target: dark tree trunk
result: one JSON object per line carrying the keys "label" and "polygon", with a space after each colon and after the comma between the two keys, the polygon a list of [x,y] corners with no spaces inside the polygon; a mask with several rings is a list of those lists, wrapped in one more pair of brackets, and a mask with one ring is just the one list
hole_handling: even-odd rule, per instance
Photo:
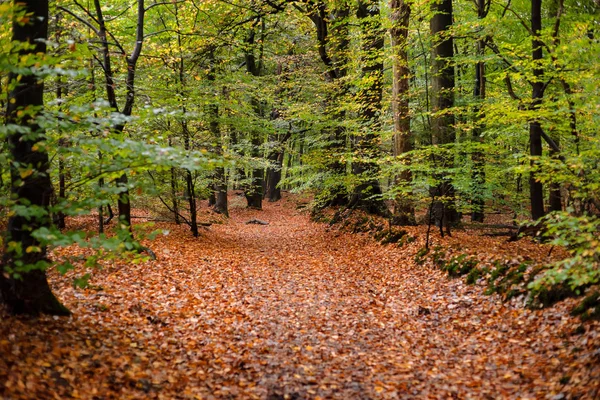
{"label": "dark tree trunk", "polygon": [[[66,315],[71,314],[56,298],[49,287],[44,269],[19,271],[18,262],[23,262],[27,267],[46,260],[46,249],[32,235],[33,231],[42,227],[50,227],[49,206],[52,193],[52,186],[49,174],[49,158],[44,146],[37,145],[45,139],[45,133],[31,116],[19,116],[18,110],[28,107],[43,107],[43,83],[34,75],[23,74],[13,90],[9,94],[6,123],[19,125],[29,128],[33,134],[26,135],[21,132],[11,133],[8,138],[8,145],[12,159],[11,169],[11,192],[18,205],[41,207],[45,214],[28,218],[18,215],[10,216],[5,243],[15,242],[20,245],[24,255],[19,255],[6,244],[4,251],[0,276],[0,297],[11,313]],[[19,2],[31,16],[29,24],[13,23],[13,40],[33,44],[34,48],[21,51],[22,55],[28,54],[45,53],[48,28],[48,1],[36,0],[23,0]],[[33,170],[31,174],[24,176],[19,170],[23,166],[30,166]],[[17,74],[10,72],[8,82],[17,82]],[[39,247],[41,251],[26,251],[34,247]],[[19,274],[19,278],[12,276],[13,271]]]}
{"label": "dark tree trunk", "polygon": [[[198,237],[199,235],[197,220],[197,208],[196,201],[195,186],[192,172],[190,170],[186,170],[186,185],[190,215],[190,228],[192,233],[194,237]],[[191,150],[190,139],[190,133],[188,129],[186,121],[182,121],[181,124],[184,137],[184,146],[185,150]]]}
{"label": "dark tree trunk", "polygon": [[[126,57],[127,71],[127,75],[125,80],[126,92],[125,101],[122,114],[131,117],[135,98],[135,75],[137,62],[141,54],[144,37],[144,22],[146,10],[144,4],[144,0],[137,0],[137,15],[135,44],[130,55]],[[98,25],[97,34],[101,43],[103,61],[102,66],[105,77],[105,87],[109,104],[117,112],[119,112],[116,93],[116,84],[111,64],[111,54],[109,46],[108,34],[101,5],[99,0],[94,0],[96,15],[95,19]],[[125,224],[131,235],[131,209],[127,175],[124,174],[116,180],[117,185],[121,190],[118,201],[119,220],[121,224]],[[122,133],[125,127],[123,124],[114,128],[117,133]]]}
{"label": "dark tree trunk", "polygon": [[[562,211],[562,202],[561,187],[559,183],[553,182],[549,184],[549,212]],[[555,160],[556,163],[560,163],[560,153],[555,150],[551,150],[551,155]],[[554,141],[558,146],[560,143],[559,137],[554,137]]]}
{"label": "dark tree trunk", "polygon": [[269,202],[275,202],[281,200],[281,190],[279,186],[279,182],[281,181],[284,154],[282,150],[269,157],[269,159],[274,165],[274,167],[270,167],[267,171],[266,193],[266,197]]}
{"label": "dark tree trunk", "polygon": [[[484,197],[485,175],[485,159],[484,154],[480,151],[475,151],[472,155],[473,168],[472,177],[472,185],[471,204],[472,208],[471,219],[474,222],[484,222]],[[486,94],[485,62],[479,60],[475,66],[475,76],[474,97],[479,101],[484,101]],[[477,122],[483,120],[484,117],[479,106],[475,106],[476,127],[473,131],[473,140],[482,143],[481,133],[483,132],[483,126]],[[489,9],[489,0],[477,0],[477,4],[478,18],[481,20],[485,18]],[[477,42],[477,55],[483,58],[485,47],[485,40],[481,37]]]}
{"label": "dark tree trunk", "polygon": [[[224,167],[219,167],[215,170],[212,196],[213,194],[214,200],[212,205],[215,212],[228,216],[227,180]],[[217,103],[209,105],[208,113],[210,116],[210,120],[209,129],[216,142],[215,152],[219,155],[223,155],[223,140],[221,132],[219,117],[219,107]],[[209,73],[207,77],[208,80],[214,83],[216,70],[216,62],[213,52],[210,52],[210,58],[211,64]]]}
{"label": "dark tree trunk", "polygon": [[[409,98],[409,87],[410,71],[408,63],[408,29],[411,11],[410,4],[403,0],[391,0],[390,3],[392,27],[390,29],[391,44],[393,55],[392,105],[394,126],[393,149],[393,156],[402,156],[413,149],[411,140]],[[401,225],[411,225],[415,223],[414,207],[409,192],[406,197],[399,197],[394,200],[394,223]],[[396,185],[410,186],[412,179],[411,170],[406,169],[395,178]],[[406,162],[408,167],[409,160],[407,158]]]}
{"label": "dark tree trunk", "polygon": [[[250,183],[245,189],[245,195],[247,202],[247,207],[261,210],[264,190],[264,170],[261,168],[254,168],[251,172],[251,178]],[[254,53],[256,44],[255,35],[255,27],[252,27],[246,39],[249,48],[245,55],[246,65],[247,72],[254,76],[260,76],[262,69],[262,51],[259,52],[258,62]],[[252,156],[258,158],[262,156],[260,151],[261,143],[260,132],[254,131],[251,134]],[[262,108],[260,102],[256,97],[251,100],[253,110],[259,118],[262,118]],[[255,22],[262,22],[262,32],[264,35],[265,27],[264,22],[259,19]],[[263,46],[261,40],[259,46]]]}
{"label": "dark tree trunk", "polygon": [[[179,203],[177,193],[178,186],[177,183],[177,176],[175,167],[170,167],[170,176],[171,198],[172,208],[174,216],[174,221],[178,226],[181,222],[180,218]],[[172,139],[170,136],[168,139],[168,145],[172,147]],[[168,125],[170,129],[170,122],[169,120]]]}
{"label": "dark tree trunk", "polygon": [[[454,68],[451,64],[454,55],[453,38],[447,33],[452,24],[452,0],[443,0],[432,3],[432,10],[434,14],[430,22],[431,33],[434,43],[432,49],[432,105],[434,114],[431,119],[432,127],[432,144],[435,146],[455,143],[455,132],[454,127],[455,119],[453,113],[444,111],[454,107],[454,93],[455,81]],[[436,199],[433,204],[432,212],[436,225],[447,228],[458,223],[460,218],[454,206],[455,192],[449,177],[442,172],[435,177],[440,181],[438,185],[430,189],[432,197]],[[434,168],[443,171],[452,167],[453,163],[453,156],[442,153],[434,157],[435,163]]]}
{"label": "dark tree trunk", "polygon": [[[59,203],[66,201],[66,180],[65,163],[63,155],[59,153],[58,162],[59,188],[58,199]],[[56,215],[56,226],[61,230],[66,229],[65,216],[64,212],[60,211]],[[62,87],[62,79],[59,77],[57,80],[57,86],[56,93],[57,99],[61,99],[63,94]],[[62,137],[59,141],[59,147],[68,147],[68,139]]]}
{"label": "dark tree trunk", "polygon": [[[531,109],[536,110],[541,105],[544,91],[543,70],[539,64],[543,57],[542,43],[539,39],[542,27],[541,11],[542,5],[542,0],[531,0],[531,7],[532,47],[532,60],[535,64],[533,72],[534,78],[532,85],[532,100]],[[532,170],[529,177],[530,191],[531,216],[535,221],[545,215],[543,195],[543,186],[536,176],[536,172]],[[534,118],[530,122],[529,126],[530,136],[530,156],[539,158],[542,154],[542,128],[539,120]],[[532,160],[531,164],[532,168],[536,167],[536,161]]]}
{"label": "dark tree trunk", "polygon": [[358,92],[359,110],[359,115],[362,120],[362,132],[355,137],[353,143],[354,153],[358,160],[352,163],[352,172],[359,180],[349,201],[349,207],[360,208],[370,213],[381,215],[388,215],[388,210],[381,197],[382,191],[377,177],[379,169],[375,161],[379,154],[379,148],[381,124],[379,119],[382,105],[383,63],[382,54],[384,42],[384,32],[381,25],[379,5],[376,0],[360,1],[357,12],[362,36],[362,64],[361,71],[363,78],[370,83]]}
{"label": "dark tree trunk", "polygon": [[327,79],[338,87],[327,101],[333,109],[329,112],[334,120],[339,122],[332,130],[328,150],[331,161],[326,165],[325,170],[334,176],[332,180],[339,176],[338,182],[330,184],[319,196],[321,207],[334,206],[347,206],[349,201],[349,194],[345,183],[346,163],[342,160],[346,153],[347,133],[341,122],[345,119],[345,111],[340,110],[341,103],[346,100],[346,96],[348,92],[348,85],[344,78],[347,77],[349,57],[349,27],[350,7],[347,2],[339,2],[334,9],[330,11],[324,1],[317,1],[308,10],[308,16],[315,24],[319,55],[327,70]]}

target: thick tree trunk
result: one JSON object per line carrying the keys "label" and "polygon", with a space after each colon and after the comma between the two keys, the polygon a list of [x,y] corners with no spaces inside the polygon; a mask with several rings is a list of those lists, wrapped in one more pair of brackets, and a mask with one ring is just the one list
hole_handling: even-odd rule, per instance
{"label": "thick tree trunk", "polygon": [[[454,93],[455,81],[454,68],[451,64],[454,55],[453,38],[447,33],[452,24],[452,0],[443,0],[432,3],[432,10],[434,14],[430,22],[431,33],[434,43],[432,49],[432,105],[434,114],[431,119],[432,127],[432,145],[436,146],[455,143],[455,131],[454,127],[455,119],[453,113],[446,111],[454,106]],[[433,204],[432,213],[436,223],[440,228],[452,226],[459,222],[459,215],[456,211],[454,204],[455,191],[449,178],[442,173],[436,174],[440,182],[437,186],[430,189],[432,197],[436,199]],[[436,156],[434,168],[442,171],[452,167],[453,163],[453,156],[444,153],[444,149],[441,154]]]}
{"label": "thick tree trunk", "polygon": [[[531,109],[534,110],[538,109],[542,101],[544,89],[544,82],[542,81],[543,71],[539,63],[543,58],[542,44],[538,37],[541,33],[542,25],[541,14],[542,0],[531,0],[531,7],[532,47],[532,60],[535,64],[533,72],[534,78],[532,85],[532,102]],[[543,186],[536,176],[536,172],[532,170],[529,177],[530,191],[530,195],[531,215],[534,220],[541,218],[545,215],[543,196]],[[530,156],[538,158],[542,155],[542,129],[539,120],[533,118],[530,122],[529,126],[530,136]],[[531,164],[532,168],[535,168],[536,161],[532,160]]]}
{"label": "thick tree trunk", "polygon": [[[409,87],[410,71],[408,63],[408,28],[411,10],[410,5],[404,0],[390,0],[392,26],[390,30],[391,44],[393,54],[392,93],[392,105],[394,126],[393,149],[393,155],[397,157],[405,154],[413,149],[411,140],[409,98]],[[403,197],[396,197],[394,204],[394,223],[401,225],[411,225],[415,223],[414,207],[409,192]],[[407,168],[398,175],[395,180],[395,185],[410,186],[412,179],[411,171]],[[410,162],[406,158],[407,167]]]}
{"label": "thick tree trunk", "polygon": [[[13,162],[10,167],[11,171],[11,192],[18,205],[40,207],[38,215],[28,218],[18,215],[10,216],[0,274],[0,297],[11,313],[66,315],[71,314],[54,296],[47,282],[45,269],[24,270],[18,267],[18,263],[22,262],[27,267],[46,260],[46,249],[32,235],[33,231],[42,227],[50,227],[49,206],[52,193],[52,186],[49,174],[49,158],[44,146],[37,145],[45,139],[45,133],[31,116],[19,116],[18,110],[28,107],[43,107],[43,82],[38,80],[36,75],[22,74],[14,89],[10,92],[7,111],[7,123],[20,125],[31,129],[31,135],[20,132],[9,134],[8,145]],[[34,48],[22,51],[22,55],[28,54],[45,53],[48,28],[48,1],[36,0],[23,0],[19,2],[32,16],[29,24],[13,23],[13,40],[33,44]],[[18,243],[22,251],[22,256],[7,245],[12,242]],[[31,173],[24,176],[21,169],[24,165],[32,169]],[[17,82],[17,74],[9,73],[9,82]],[[16,272],[21,276],[17,279],[12,272]],[[28,251],[36,248],[40,250]]]}

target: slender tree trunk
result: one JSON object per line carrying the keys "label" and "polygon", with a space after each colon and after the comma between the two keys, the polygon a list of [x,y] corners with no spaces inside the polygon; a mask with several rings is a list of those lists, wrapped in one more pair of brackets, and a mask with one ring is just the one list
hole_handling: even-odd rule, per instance
{"label": "slender tree trunk", "polygon": [[347,77],[349,57],[349,27],[350,7],[348,2],[338,2],[330,12],[324,1],[313,2],[308,9],[308,16],[315,25],[319,56],[327,69],[326,76],[337,88],[327,101],[331,108],[330,115],[338,124],[332,129],[328,151],[330,155],[330,162],[325,166],[325,170],[333,175],[332,182],[319,196],[322,200],[322,206],[348,206],[349,198],[348,188],[344,183],[346,172],[346,165],[343,159],[345,155],[348,135],[342,124],[346,113],[340,109],[348,93],[348,85],[344,78]]}
{"label": "slender tree trunk", "polygon": [[[245,190],[245,194],[248,208],[262,209],[262,204],[264,189],[264,170],[261,168],[254,168],[251,172],[251,181]],[[257,61],[254,52],[254,48],[256,44],[255,37],[255,28],[252,27],[246,39],[246,42],[249,48],[245,55],[246,66],[247,72],[254,76],[260,76],[262,67],[262,52],[260,53]],[[260,149],[262,144],[259,132],[253,131],[251,135],[252,156],[258,158],[262,156]],[[252,98],[251,102],[253,110],[259,118],[262,118],[262,108],[258,98]],[[260,21],[264,32],[264,21]]]}
{"label": "slender tree trunk", "polygon": [[379,5],[375,0],[359,1],[357,13],[362,35],[362,66],[361,71],[363,78],[369,83],[358,93],[359,109],[359,115],[363,126],[362,131],[353,138],[353,151],[358,160],[352,163],[352,173],[360,180],[350,199],[349,206],[361,208],[370,213],[381,215],[388,215],[388,210],[381,196],[382,192],[378,178],[379,169],[375,161],[379,154],[380,135],[381,125],[380,120],[383,77],[383,63],[382,54],[384,42],[384,32],[381,25]]}
{"label": "slender tree trunk", "polygon": [[[181,223],[180,218],[178,197],[177,194],[177,176],[175,167],[170,167],[170,178],[171,196],[171,200],[175,223],[178,225]],[[168,139],[168,145],[172,147],[172,139],[170,136]],[[170,120],[168,123],[169,130],[170,128]]]}
{"label": "slender tree trunk", "polygon": [[[65,162],[63,154],[59,154],[58,161],[59,189],[58,198],[58,202],[62,202],[66,201],[66,181]],[[56,215],[56,225],[60,230],[64,230],[66,227],[65,218],[65,214],[60,210]],[[57,89],[56,91],[57,99],[62,99],[62,79],[59,78],[57,81]],[[68,138],[59,138],[59,147],[68,147]]]}
{"label": "slender tree trunk", "polygon": [[[188,201],[190,212],[190,228],[192,233],[194,237],[198,237],[199,235],[197,220],[197,207],[194,181],[192,172],[190,170],[186,170],[186,185],[188,197]],[[187,125],[186,121],[182,121],[181,124],[184,137],[184,146],[185,150],[191,150],[190,139],[190,134]]]}
{"label": "slender tree trunk", "polygon": [[[213,209],[216,212],[228,216],[227,182],[224,167],[219,167],[215,170],[212,194],[214,198]],[[210,119],[209,129],[216,143],[215,150],[216,154],[221,155],[223,154],[223,139],[219,119],[219,105],[215,102],[214,104],[210,104],[208,112]],[[216,78],[216,61],[214,57],[214,53],[211,50],[210,57],[210,69],[207,78],[213,85]]]}
{"label": "slender tree trunk", "polygon": [[[531,109],[534,110],[538,109],[542,102],[544,89],[544,82],[542,81],[543,73],[540,63],[543,58],[542,42],[538,39],[542,28],[541,10],[542,6],[542,0],[531,0],[531,24],[533,36],[532,39],[532,60],[535,64],[533,72],[534,78],[532,85],[532,100]],[[545,215],[543,195],[543,184],[537,179],[535,170],[532,170],[529,176],[531,215],[535,221]],[[539,119],[532,118],[529,124],[530,142],[530,156],[538,158],[542,156],[542,129]],[[534,158],[531,162],[532,169],[536,167],[536,162]]]}
{"label": "slender tree trunk", "polygon": [[[484,210],[485,162],[484,154],[481,151],[475,150],[472,155],[473,168],[472,177],[472,193],[471,204],[472,208],[471,219],[474,222],[484,222]],[[484,101],[486,94],[486,87],[485,64],[481,59],[475,66],[475,77],[474,96],[477,101]],[[482,143],[483,141],[481,135],[483,131],[483,127],[479,122],[483,120],[484,116],[481,111],[481,107],[476,105],[475,109],[476,127],[473,131],[473,140]],[[485,18],[487,14],[488,6],[485,0],[477,0],[477,4],[478,18],[481,20]],[[477,42],[477,53],[478,57],[483,57],[485,49],[485,40],[481,37]]]}
{"label": "slender tree trunk", "polygon": [[[284,155],[283,145],[291,137],[292,131],[292,127],[290,123],[290,128],[283,138],[277,138],[275,147],[269,154],[268,159],[273,166],[272,166],[267,169],[266,185],[266,197],[269,202],[275,202],[281,200],[281,191],[279,184],[281,180],[282,174]],[[275,141],[276,137],[272,139]]]}
{"label": "slender tree trunk", "polygon": [[[562,211],[562,204],[561,185],[556,182],[551,182],[549,185],[549,212],[558,211]],[[555,162],[560,163],[560,153],[555,150],[551,150],[550,153]],[[560,145],[560,141],[558,135],[552,140],[558,145]]]}
{"label": "slender tree trunk", "polygon": [[[52,186],[49,173],[49,158],[44,146],[37,145],[45,139],[45,133],[31,116],[19,116],[19,110],[28,107],[43,107],[43,82],[34,74],[22,74],[17,81],[17,74],[10,72],[8,82],[17,82],[9,94],[6,123],[20,125],[31,130],[31,134],[16,132],[8,135],[8,145],[12,160],[11,167],[11,193],[17,205],[39,207],[41,212],[29,218],[17,214],[10,217],[7,230],[0,274],[0,297],[11,313],[19,314],[34,314],[43,313],[55,315],[69,315],[70,313],[54,296],[48,284],[45,269],[34,269],[30,270],[19,268],[18,263],[22,262],[25,266],[30,266],[46,261],[46,249],[32,236],[32,232],[43,227],[50,227],[49,206],[52,193]],[[21,55],[45,53],[48,28],[48,1],[38,0],[21,0],[20,3],[31,16],[29,25],[13,22],[13,40],[33,44],[34,48],[21,51]],[[7,245],[12,242],[17,242],[22,250],[21,256]],[[33,169],[30,174],[23,176],[22,165]],[[19,273],[20,278],[14,278],[13,271]],[[31,251],[26,249],[40,249]]]}
{"label": "slender tree trunk", "polygon": [[[408,28],[411,10],[410,5],[404,0],[390,0],[392,26],[390,30],[391,45],[393,54],[392,93],[392,105],[394,126],[393,149],[393,155],[397,157],[404,155],[413,149],[411,140],[409,98],[409,87],[410,71],[408,63]],[[414,207],[410,198],[410,192],[406,196],[396,198],[394,206],[394,222],[401,225],[415,224]],[[412,179],[411,171],[407,168],[396,177],[395,185],[410,186]],[[405,159],[408,168],[410,160]]]}
{"label": "slender tree trunk", "polygon": [[[442,0],[432,3],[432,10],[434,14],[430,22],[431,33],[434,43],[432,49],[432,110],[435,114],[431,117],[432,129],[432,145],[436,146],[455,143],[455,133],[454,126],[455,122],[454,113],[447,111],[454,106],[454,93],[455,81],[454,68],[451,64],[454,55],[453,38],[447,33],[452,24],[452,0]],[[443,171],[453,167],[453,156],[446,154],[446,149],[440,149],[441,154],[434,157],[435,164],[434,168],[442,171],[436,174],[440,184],[430,189],[432,197],[437,199],[433,205],[433,215],[437,226],[447,228],[459,222],[459,216],[455,209],[454,204],[455,191],[450,179]]]}
{"label": "slender tree trunk", "polygon": [[[135,99],[135,77],[137,62],[141,54],[144,38],[144,22],[146,10],[144,4],[144,0],[137,0],[137,15],[135,44],[131,53],[126,57],[127,73],[125,81],[126,91],[125,101],[122,114],[126,116],[131,116]],[[101,5],[99,0],[94,0],[94,4],[96,13],[96,21],[98,25],[97,33],[100,39],[103,59],[102,65],[105,77],[105,87],[109,104],[117,112],[119,112],[116,93],[116,84],[111,64],[111,54],[109,46],[108,33]],[[119,222],[127,227],[132,236],[131,225],[131,209],[128,178],[124,172],[116,181],[117,185],[121,190],[118,201]],[[114,128],[116,133],[122,134],[126,125],[121,125]]]}

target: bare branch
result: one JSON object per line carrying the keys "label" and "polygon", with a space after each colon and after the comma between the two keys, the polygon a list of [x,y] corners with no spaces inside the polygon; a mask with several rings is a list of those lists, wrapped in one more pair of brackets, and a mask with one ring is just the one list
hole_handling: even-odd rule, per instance
{"label": "bare branch", "polygon": [[91,23],[85,19],[81,17],[69,10],[61,6],[57,7],[57,8],[64,12],[65,12],[73,17],[85,25],[89,28],[98,36],[99,32],[97,28]]}

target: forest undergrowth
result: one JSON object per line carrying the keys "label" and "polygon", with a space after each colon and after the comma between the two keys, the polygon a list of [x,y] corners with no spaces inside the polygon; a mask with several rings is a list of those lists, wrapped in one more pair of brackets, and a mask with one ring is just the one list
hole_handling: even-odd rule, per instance
{"label": "forest undergrowth", "polygon": [[[577,300],[571,298],[545,309],[524,308],[524,295],[512,297],[510,301],[497,294],[485,295],[486,288],[476,276],[473,285],[447,275],[452,272],[435,264],[434,257],[419,263],[419,251],[424,248],[427,226],[407,228],[402,243],[381,244],[367,232],[349,232],[336,225],[313,222],[293,197],[265,205],[262,211],[237,208],[233,198],[230,220],[203,230],[200,238],[192,238],[186,227],[159,221],[154,227],[170,231],[148,243],[158,258],[135,263],[115,260],[101,262],[102,269],[94,270],[87,289],[73,287],[73,277],[86,272],[82,266],[63,276],[54,271],[49,274],[53,291],[74,314],[70,317],[12,317],[0,308],[0,397],[8,399],[82,398],[87,399],[194,399],[386,399],[419,398],[595,399],[600,397],[600,321],[583,321],[569,314]],[[430,249],[444,250],[447,261],[464,253],[481,263],[503,260],[518,265],[524,262],[544,262],[561,252],[525,239],[508,243],[505,237],[490,237],[456,230],[451,237],[441,238],[438,232],[431,232]],[[70,221],[94,229],[93,218]],[[246,223],[253,219],[265,221],[268,225]],[[57,248],[54,255],[74,250]]]}

